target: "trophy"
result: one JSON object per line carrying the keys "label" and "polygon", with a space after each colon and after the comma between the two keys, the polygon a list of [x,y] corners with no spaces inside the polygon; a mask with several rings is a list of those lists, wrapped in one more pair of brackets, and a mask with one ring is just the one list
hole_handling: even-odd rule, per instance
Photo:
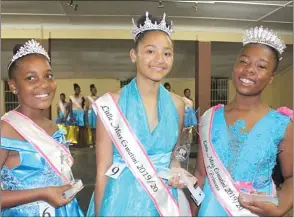
{"label": "trophy", "polygon": [[192,126],[191,128],[187,128],[183,129],[179,145],[175,147],[175,155],[174,153],[176,160],[180,163],[180,167],[188,171],[189,163],[189,159],[191,147],[193,135],[192,134]]}
{"label": "trophy", "polygon": [[[62,194],[64,199],[69,199],[75,196],[78,192],[82,190],[83,188],[84,187],[82,182],[81,179],[74,179],[71,169],[71,167],[66,163],[65,162],[65,158],[61,151],[60,160],[61,158],[61,168],[62,180],[63,184],[71,184],[72,186],[71,188],[67,190]],[[67,179],[67,180],[65,179],[66,177]]]}
{"label": "trophy", "polygon": [[180,140],[180,143],[176,146],[175,151],[175,156],[176,160],[180,163],[181,168],[182,168],[188,171],[189,165],[189,160],[191,149],[191,144],[193,143],[193,139],[194,135],[193,134],[193,130],[197,130],[195,126],[197,125],[197,119],[199,111],[199,109],[197,109],[196,112],[192,112],[194,113],[187,116],[189,117],[186,117],[190,120],[186,122],[192,126],[188,126],[184,128],[183,129]]}

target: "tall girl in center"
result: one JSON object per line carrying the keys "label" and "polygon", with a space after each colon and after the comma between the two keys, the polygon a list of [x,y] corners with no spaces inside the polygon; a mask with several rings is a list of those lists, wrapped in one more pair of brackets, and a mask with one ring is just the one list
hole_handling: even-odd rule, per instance
{"label": "tall girl in center", "polygon": [[[97,113],[99,106],[98,102],[102,102],[105,97],[110,96],[114,103],[120,111],[117,115],[128,124],[130,128],[120,127],[133,131],[137,143],[133,146],[130,142],[131,138],[126,138],[129,142],[124,144],[128,149],[128,154],[134,153],[132,149],[143,149],[138,156],[132,155],[130,159],[126,158],[116,146],[109,135],[109,129],[98,111],[100,117],[97,121],[96,154],[97,166],[96,184],[94,193],[88,209],[88,216],[157,216],[168,214],[175,216],[179,215],[178,190],[184,187],[177,175],[160,181],[163,186],[153,189],[153,195],[147,187],[149,183],[141,180],[138,174],[130,164],[132,160],[135,164],[135,159],[142,154],[148,161],[153,166],[149,168],[155,169],[156,173],[162,170],[171,168],[171,164],[173,157],[172,153],[177,143],[182,130],[185,106],[181,98],[167,91],[161,84],[162,79],[171,71],[174,60],[174,50],[173,43],[170,37],[172,32],[172,24],[165,21],[165,13],[162,19],[153,18],[148,12],[135,23],[134,19],[132,32],[135,43],[130,52],[131,61],[136,65],[137,71],[136,77],[120,91],[104,95],[93,104]],[[159,196],[159,192],[164,194],[166,198]],[[105,175],[107,171],[111,172],[109,176]],[[112,177],[117,172],[117,178]],[[169,213],[172,209],[176,213]],[[138,160],[142,163],[142,158]],[[113,106],[108,108],[112,110]]]}

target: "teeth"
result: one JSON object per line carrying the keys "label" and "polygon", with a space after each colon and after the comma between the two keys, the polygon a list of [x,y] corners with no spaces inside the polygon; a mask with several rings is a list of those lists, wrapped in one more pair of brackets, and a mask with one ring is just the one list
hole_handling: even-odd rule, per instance
{"label": "teeth", "polygon": [[39,98],[43,98],[48,96],[50,94],[41,94],[39,95],[35,95],[35,97]]}
{"label": "teeth", "polygon": [[159,70],[163,70],[163,68],[159,67],[151,67],[152,69]]}
{"label": "teeth", "polygon": [[242,78],[240,79],[243,83],[248,84],[254,84],[254,82],[245,78]]}

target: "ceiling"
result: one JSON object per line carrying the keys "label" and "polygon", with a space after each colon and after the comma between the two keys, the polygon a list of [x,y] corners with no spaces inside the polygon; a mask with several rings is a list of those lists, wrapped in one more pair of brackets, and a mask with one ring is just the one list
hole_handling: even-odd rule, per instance
{"label": "ceiling", "polygon": [[[176,30],[199,30],[235,32],[243,32],[246,27],[260,24],[275,29],[279,34],[293,34],[293,3],[289,1],[199,1],[195,6],[195,1],[162,1],[163,7],[159,7],[159,1],[72,1],[73,5],[78,4],[77,10],[67,4],[71,1],[1,1],[1,25],[5,28],[25,28],[29,27],[56,28],[71,28],[82,29],[88,27],[110,29],[130,29],[132,17],[136,18],[146,11],[150,11],[154,15],[161,15],[165,11],[174,22]],[[134,75],[135,70],[129,58],[129,51],[133,44],[133,40],[104,40],[100,39],[94,40],[78,40],[52,39],[52,65],[57,78],[81,77],[96,78],[107,78],[126,79]],[[212,42],[212,75],[216,77],[229,77],[236,58],[241,47],[241,43]],[[173,69],[168,77],[181,78],[194,78],[195,66],[195,41],[175,41],[175,61]],[[25,42],[25,40],[1,39],[2,78],[7,78],[7,72],[6,68],[12,55],[12,49],[15,44]],[[293,54],[293,45],[288,45],[280,65],[280,72],[292,66]]]}
{"label": "ceiling", "polygon": [[[292,33],[293,25],[293,1],[191,1],[171,0],[161,1],[163,6],[159,8],[159,1],[155,0],[127,1],[114,1],[110,0],[106,1],[69,1],[1,1],[1,17],[3,26],[12,25],[31,25],[54,26],[56,27],[65,25],[72,28],[82,26],[86,26],[116,28],[129,28],[131,19],[139,16],[148,11],[157,16],[161,16],[165,11],[171,20],[172,19],[177,29],[213,29],[239,31],[249,25],[256,25],[263,24],[278,31]],[[77,10],[73,7],[69,6],[70,2],[74,5],[78,5]],[[255,22],[259,20],[263,22]]]}

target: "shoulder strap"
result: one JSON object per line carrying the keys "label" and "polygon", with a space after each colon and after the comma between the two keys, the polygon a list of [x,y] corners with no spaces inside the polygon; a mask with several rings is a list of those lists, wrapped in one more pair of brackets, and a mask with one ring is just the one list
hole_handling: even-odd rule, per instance
{"label": "shoulder strap", "polygon": [[293,121],[293,110],[292,110],[287,107],[281,107],[277,109],[277,113],[278,112],[288,117]]}

